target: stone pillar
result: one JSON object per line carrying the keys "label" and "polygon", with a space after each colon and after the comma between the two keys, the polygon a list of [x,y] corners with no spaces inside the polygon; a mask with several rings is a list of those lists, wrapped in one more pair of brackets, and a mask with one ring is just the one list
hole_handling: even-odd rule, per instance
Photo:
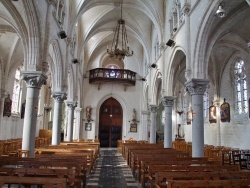
{"label": "stone pillar", "polygon": [[151,123],[150,128],[150,143],[156,143],[156,113],[158,106],[156,105],[150,105],[150,119]]}
{"label": "stone pillar", "polygon": [[68,118],[67,131],[66,135],[65,140],[66,141],[70,142],[73,141],[73,131],[74,115],[74,110],[77,104],[75,103],[77,102],[71,101],[67,101],[68,111]]}
{"label": "stone pillar", "polygon": [[38,101],[39,91],[42,85],[44,85],[46,82],[47,77],[43,72],[39,71],[23,71],[22,74],[22,78],[26,83],[27,87],[26,102],[25,110],[24,123],[23,129],[22,146],[22,150],[29,150],[29,157],[34,157],[35,140],[36,132],[37,113],[38,105]]}
{"label": "stone pillar", "polygon": [[140,140],[143,140],[148,141],[148,118],[149,112],[147,111],[142,111],[142,120],[141,127],[142,127],[141,129]]}
{"label": "stone pillar", "polygon": [[164,148],[172,148],[172,109],[174,101],[176,97],[170,96],[166,96],[162,98],[162,103],[164,106],[165,116],[164,133]]}
{"label": "stone pillar", "polygon": [[185,85],[189,92],[191,96],[192,106],[192,111],[193,115],[192,120],[192,157],[204,157],[204,122],[203,101],[203,96],[209,82],[208,80],[202,79],[191,79],[191,80],[185,83]]}
{"label": "stone pillar", "polygon": [[54,99],[54,105],[53,118],[52,135],[52,145],[59,145],[61,140],[61,133],[62,115],[62,106],[64,99],[65,101],[67,97],[66,93],[62,92],[54,92],[53,91],[52,96]]}
{"label": "stone pillar", "polygon": [[80,140],[78,139],[82,138],[82,129],[81,112],[82,108],[76,107],[75,109],[76,117],[76,121],[73,137],[73,139]]}

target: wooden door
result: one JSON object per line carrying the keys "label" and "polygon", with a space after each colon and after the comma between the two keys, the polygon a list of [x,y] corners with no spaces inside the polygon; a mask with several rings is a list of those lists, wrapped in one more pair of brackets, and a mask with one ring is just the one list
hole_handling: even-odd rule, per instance
{"label": "wooden door", "polygon": [[122,121],[123,117],[122,108],[119,102],[115,99],[111,97],[105,101],[103,103],[101,106],[99,114],[100,114],[99,125],[99,134],[100,146],[103,147],[117,147],[117,140],[120,140],[122,135]]}

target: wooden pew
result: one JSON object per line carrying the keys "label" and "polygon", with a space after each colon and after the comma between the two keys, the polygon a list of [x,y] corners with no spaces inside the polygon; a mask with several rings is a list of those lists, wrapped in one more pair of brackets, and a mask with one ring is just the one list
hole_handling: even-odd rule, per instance
{"label": "wooden pew", "polygon": [[164,154],[176,154],[176,156],[183,157],[188,157],[188,154],[184,152],[180,151],[170,148],[157,148],[153,149],[141,149],[139,150],[135,149],[131,149],[130,151],[130,155],[129,164],[127,164],[131,167],[133,163],[137,163],[137,157],[141,157],[143,154],[143,156],[148,155],[155,156],[153,155]]}
{"label": "wooden pew", "polygon": [[90,171],[92,171],[94,166],[94,161],[95,163],[94,157],[93,150],[77,149],[69,148],[71,149],[63,148],[38,148],[36,149],[35,149],[37,154],[39,155],[43,154],[42,155],[48,154],[46,155],[76,155],[74,154],[85,156],[87,157],[87,166],[88,166]]}
{"label": "wooden pew", "polygon": [[[187,180],[172,180],[168,181],[168,188],[179,188],[200,187],[206,188],[204,187],[223,187],[227,188],[234,187],[248,187],[250,184],[250,180],[248,179],[235,179],[231,180],[191,180],[193,181]],[[156,186],[156,188],[160,188],[162,187]]]}
{"label": "wooden pew", "polygon": [[187,172],[191,174],[194,173],[213,172],[218,172],[216,173],[225,172],[236,172],[236,173],[240,172],[240,168],[239,165],[209,165],[205,166],[181,165],[173,165],[175,166],[167,165],[151,165],[149,171],[149,181],[151,185],[155,182],[158,184],[163,181],[166,180],[169,172],[176,172],[176,174],[184,172]]}
{"label": "wooden pew", "polygon": [[53,188],[54,185],[58,186],[56,187],[59,188],[66,188],[66,180],[65,178],[61,178],[51,177],[50,178],[44,177],[27,177],[21,176],[23,177],[15,176],[16,177],[8,176],[0,176],[0,185],[2,188],[4,184],[14,184],[23,185],[21,184],[30,185],[44,185],[45,187],[46,188]]}
{"label": "wooden pew", "polygon": [[131,165],[131,170],[133,175],[135,175],[136,169],[139,174],[138,178],[139,177],[140,178],[141,165],[144,164],[149,161],[162,161],[164,163],[163,161],[177,161],[177,159],[180,160],[187,160],[191,158],[183,157],[179,157],[179,153],[172,152],[174,153],[160,153],[155,155],[151,154],[145,155],[147,154],[139,155],[136,158],[136,162]]}
{"label": "wooden pew", "polygon": [[[238,172],[232,171],[234,172],[230,172],[226,171],[228,172],[157,172],[155,184],[151,182],[150,183],[150,187],[172,187],[174,183],[176,187],[176,182],[174,182],[171,186],[169,182],[173,181],[179,181],[186,180],[190,181],[190,184],[188,185],[189,187],[191,183],[192,185],[193,180],[212,180],[210,181],[219,180],[242,180],[249,179],[250,181],[250,172]],[[185,187],[184,184],[183,187]]]}
{"label": "wooden pew", "polygon": [[93,142],[61,142],[60,145],[69,146],[78,146],[82,147],[89,146],[95,146],[97,149],[97,153],[99,157],[100,153],[100,142],[96,142],[97,141]]}
{"label": "wooden pew", "polygon": [[132,152],[135,151],[149,150],[148,151],[154,150],[163,149],[163,146],[161,146],[158,144],[135,144],[137,145],[133,145],[125,146],[125,158],[127,162],[128,165],[130,162],[130,157]]}
{"label": "wooden pew", "polygon": [[[13,177],[13,172],[15,172],[14,174],[26,174],[27,177],[30,174],[38,176],[43,176],[43,174],[46,174],[51,176],[62,177],[67,178],[69,186],[70,185],[75,185],[77,186],[81,184],[85,185],[86,183],[86,162],[84,165],[83,160],[83,158],[78,158],[70,156],[71,157],[61,158],[52,157],[46,158],[29,158],[1,157],[0,160],[0,175],[12,175]],[[45,171],[49,169],[53,171]]]}
{"label": "wooden pew", "polygon": [[97,146],[89,146],[85,145],[87,146],[70,145],[57,145],[53,146],[50,146],[38,148],[37,147],[36,152],[42,151],[40,150],[45,149],[60,149],[69,150],[73,150],[78,152],[79,151],[85,151],[86,153],[90,152],[94,153],[92,154],[93,156],[93,160],[96,160],[97,159],[99,155]]}
{"label": "wooden pew", "polygon": [[131,149],[135,149],[140,150],[145,149],[143,150],[147,149],[150,149],[163,148],[163,146],[159,144],[149,144],[133,143],[123,143],[122,146],[122,154],[125,159],[128,160],[130,152]]}
{"label": "wooden pew", "polygon": [[156,171],[161,169],[159,168],[164,168],[164,166],[189,166],[194,165],[199,166],[218,165],[222,165],[218,162],[216,162],[208,161],[208,159],[204,157],[196,158],[188,157],[190,158],[177,158],[169,159],[164,161],[159,159],[160,160],[154,160],[153,158],[149,159],[145,159],[141,161],[141,167],[142,168],[138,169],[138,179],[141,184],[142,185],[146,184],[145,183],[148,179],[150,174],[154,173]]}

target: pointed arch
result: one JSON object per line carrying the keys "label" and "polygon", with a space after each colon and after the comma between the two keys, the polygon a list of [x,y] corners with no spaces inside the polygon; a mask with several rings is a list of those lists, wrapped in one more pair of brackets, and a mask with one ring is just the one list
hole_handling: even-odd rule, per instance
{"label": "pointed arch", "polygon": [[62,91],[62,78],[63,70],[62,63],[63,65],[61,51],[59,45],[58,40],[54,39],[50,41],[49,48],[49,55],[47,58],[47,60],[51,68],[52,78],[52,83],[53,91]]}

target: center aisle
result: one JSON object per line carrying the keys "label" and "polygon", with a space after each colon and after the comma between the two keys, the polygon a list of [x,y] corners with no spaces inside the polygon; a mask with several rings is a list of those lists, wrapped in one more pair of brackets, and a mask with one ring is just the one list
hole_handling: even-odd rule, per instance
{"label": "center aisle", "polygon": [[131,172],[131,171],[126,162],[120,153],[117,153],[117,149],[111,148],[101,148],[100,153],[101,156],[97,159],[93,172],[88,178],[87,176],[87,183],[86,188],[138,188],[140,184],[136,182]]}

